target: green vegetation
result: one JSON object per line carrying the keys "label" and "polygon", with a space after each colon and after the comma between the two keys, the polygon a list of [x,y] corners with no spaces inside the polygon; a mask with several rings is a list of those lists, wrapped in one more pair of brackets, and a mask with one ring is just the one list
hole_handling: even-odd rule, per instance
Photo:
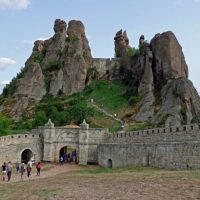
{"label": "green vegetation", "polygon": [[6,84],[6,85],[3,90],[2,95],[4,97],[9,97],[13,95],[16,91],[17,87],[17,80],[24,77],[24,75],[26,72],[28,68],[28,64],[27,66],[21,68],[21,70],[18,74],[17,72],[17,76],[13,78],[9,84]]}
{"label": "green vegetation", "polygon": [[143,97],[141,96],[131,96],[129,99],[129,103],[132,107],[133,106],[139,102],[142,101]]}
{"label": "green vegetation", "polygon": [[97,80],[99,77],[99,73],[96,68],[97,67],[91,67],[93,68],[89,68],[87,71],[86,83],[87,83],[91,80]]}
{"label": "green vegetation", "polygon": [[89,101],[89,99],[94,99],[95,103],[100,106],[106,109],[111,112],[115,112],[124,106],[127,106],[128,102],[128,100],[126,94],[126,87],[119,81],[110,82],[99,80],[100,81],[95,80],[89,85],[91,86],[86,87],[85,91],[83,93]]}
{"label": "green vegetation", "polygon": [[103,168],[101,167],[93,169],[84,169],[84,166],[83,169],[82,169],[76,172],[78,173],[85,174],[95,174],[112,173],[146,173],[162,171],[166,171],[168,170],[159,169],[159,168],[143,167],[124,167],[108,168]]}
{"label": "green vegetation", "polygon": [[45,68],[45,70],[50,71],[52,71],[57,70],[61,68],[61,65],[59,60],[57,60],[53,59],[55,60],[50,60],[46,63]]}
{"label": "green vegetation", "polygon": [[120,57],[120,50],[117,48],[115,48],[115,55],[116,59],[118,57]]}
{"label": "green vegetation", "polygon": [[72,34],[68,35],[68,37],[66,39],[67,42],[69,42],[73,43],[79,40],[78,36],[74,35],[75,34]]}
{"label": "green vegetation", "polygon": [[32,61],[34,62],[41,63],[43,60],[45,56],[46,51],[45,53],[41,52],[35,52],[32,56]]}
{"label": "green vegetation", "polygon": [[147,123],[135,123],[137,124],[130,125],[128,130],[131,131],[145,130],[146,129],[152,128],[151,124]]}
{"label": "green vegetation", "polygon": [[[85,119],[90,125],[90,127],[103,128],[109,128],[110,132],[115,132],[120,130],[121,126],[120,122],[118,122],[102,113],[99,109],[103,108],[105,110],[109,113],[116,113],[119,119],[120,118],[126,115],[125,111],[130,111],[130,104],[133,105],[141,100],[141,97],[137,96],[131,96],[131,99],[127,94],[127,87],[120,81],[115,81],[111,82],[100,80],[92,80],[91,84],[85,88],[84,92],[77,93],[71,96],[65,97],[61,91],[59,97],[53,97],[52,95],[48,94],[36,105],[34,114],[32,116],[24,114],[23,118],[18,123],[14,123],[6,128],[2,126],[4,133],[2,134],[17,133],[22,132],[27,130],[32,129],[38,126],[43,126],[48,120],[50,117],[55,126],[62,126],[68,124],[75,124],[79,125]],[[51,79],[50,74],[45,79],[45,83],[47,91],[49,91],[50,81]],[[91,74],[95,73],[95,69],[91,69]],[[138,125],[141,130],[145,125]],[[91,103],[91,99],[93,99],[94,103]]]}
{"label": "green vegetation", "polygon": [[45,85],[45,86],[47,93],[49,93],[51,80],[51,75],[49,74],[48,73],[45,77],[44,81]]}
{"label": "green vegetation", "polygon": [[12,129],[11,124],[12,126],[12,120],[11,119],[4,116],[0,115],[0,136],[7,135],[11,132],[11,127]]}
{"label": "green vegetation", "polygon": [[138,57],[140,52],[139,49],[135,49],[133,46],[133,48],[129,48],[127,51],[127,56],[130,57]]}

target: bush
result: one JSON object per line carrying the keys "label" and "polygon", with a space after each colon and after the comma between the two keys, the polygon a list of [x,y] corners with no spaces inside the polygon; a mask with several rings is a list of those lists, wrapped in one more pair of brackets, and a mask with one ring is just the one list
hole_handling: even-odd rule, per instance
{"label": "bush", "polygon": [[50,60],[46,63],[45,68],[45,70],[50,71],[52,71],[57,70],[61,68],[61,65],[59,60]]}
{"label": "bush", "polygon": [[45,84],[45,86],[47,93],[49,93],[51,80],[51,75],[47,74],[49,75],[46,75],[44,80]]}
{"label": "bush", "polygon": [[127,51],[127,56],[130,57],[137,57],[138,56],[140,52],[139,53],[139,49],[135,49],[134,47],[132,48],[130,47]]}
{"label": "bush", "polygon": [[40,111],[36,113],[35,118],[35,126],[44,126],[44,125],[47,121],[47,117],[45,112],[44,111]]}
{"label": "bush", "polygon": [[132,106],[136,104],[142,100],[142,97],[140,96],[132,96],[131,98],[130,96],[129,103],[131,106]]}
{"label": "bush", "polygon": [[34,62],[42,63],[41,62],[43,61],[45,54],[40,52],[35,52],[32,56],[33,63]]}
{"label": "bush", "polygon": [[0,136],[7,135],[11,132],[12,119],[11,121],[11,119],[6,117],[2,115],[0,115]]}
{"label": "bush", "polygon": [[68,37],[66,39],[67,42],[69,42],[73,43],[79,40],[78,36],[74,35],[75,34],[72,34],[68,35]]}
{"label": "bush", "polygon": [[2,95],[4,97],[9,97],[13,95],[16,91],[17,87],[17,78],[13,78],[9,84],[6,84],[6,85],[3,90]]}

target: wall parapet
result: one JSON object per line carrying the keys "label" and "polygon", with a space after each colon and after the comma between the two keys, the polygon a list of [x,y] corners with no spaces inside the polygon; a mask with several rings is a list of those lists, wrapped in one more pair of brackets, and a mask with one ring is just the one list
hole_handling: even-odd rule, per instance
{"label": "wall parapet", "polygon": [[184,139],[188,139],[190,140],[195,138],[200,140],[200,125],[196,124],[192,125],[188,125],[178,126],[168,127],[149,129],[136,131],[124,132],[125,131],[118,132],[114,134],[108,134],[106,137],[107,142],[114,142],[119,141],[117,142],[136,141],[141,141],[141,142],[153,140],[161,140],[180,139],[178,140],[183,139],[182,137],[184,136]]}

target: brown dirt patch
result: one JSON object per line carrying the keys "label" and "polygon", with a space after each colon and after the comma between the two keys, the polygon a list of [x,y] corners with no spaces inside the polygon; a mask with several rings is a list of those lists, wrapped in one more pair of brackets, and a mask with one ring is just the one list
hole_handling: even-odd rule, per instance
{"label": "brown dirt patch", "polygon": [[197,170],[193,171],[181,171],[159,170],[147,168],[142,169],[132,168],[120,169],[105,171],[96,166],[92,166],[82,167],[74,165],[66,165],[62,166],[49,164],[45,164],[40,177],[37,177],[34,170],[30,179],[26,177],[21,182],[19,175],[15,174],[12,178],[13,178],[10,183],[0,183],[0,199],[11,200],[18,198],[21,200],[25,199],[34,200],[62,200],[66,199],[75,200],[136,200],[138,199],[143,200],[177,200],[200,199],[200,171]]}

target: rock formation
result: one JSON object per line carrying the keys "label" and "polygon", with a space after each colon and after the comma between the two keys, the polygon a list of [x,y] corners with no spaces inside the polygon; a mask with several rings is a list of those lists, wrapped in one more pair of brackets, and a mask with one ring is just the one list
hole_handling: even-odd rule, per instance
{"label": "rock formation", "polygon": [[142,100],[137,103],[137,112],[132,116],[132,120],[139,122],[149,122],[154,126],[159,126],[163,125],[170,126],[184,124],[189,124],[193,122],[198,122],[200,119],[200,99],[198,94],[191,81],[188,80],[188,69],[181,46],[173,33],[169,31],[161,34],[156,34],[149,44],[145,39],[144,35],[141,35],[139,42],[139,55],[129,58],[131,57],[124,56],[127,51],[130,47],[128,42],[126,43],[121,30],[116,35],[114,39],[115,41],[115,49],[119,50],[118,58],[121,58],[121,64],[124,70],[128,69],[128,73],[132,73],[137,86],[138,96],[140,96]]}
{"label": "rock formation", "polygon": [[139,64],[137,67],[141,69],[139,70],[142,71],[141,75],[141,79],[139,80],[138,95],[142,97],[142,101],[140,103],[140,108],[138,112],[134,117],[135,120],[138,121],[147,121],[151,119],[154,115],[154,106],[155,102],[154,91],[154,83],[152,67],[152,63],[153,57],[152,52],[150,49],[150,45],[146,42],[144,41],[144,37],[143,34],[140,38],[139,43],[140,47]]}
{"label": "rock formation", "polygon": [[132,48],[129,44],[129,40],[126,31],[119,30],[114,37],[116,58],[106,59],[92,58],[88,41],[85,34],[85,28],[81,21],[72,20],[67,25],[65,21],[56,18],[54,26],[54,35],[50,39],[43,41],[39,40],[35,41],[32,54],[25,64],[25,67],[10,84],[11,90],[3,93],[6,98],[0,106],[0,111],[4,114],[12,116],[17,122],[24,113],[31,116],[34,112],[34,107],[35,103],[41,100],[46,94],[50,94],[54,96],[61,95],[67,96],[83,90],[90,82],[92,78],[102,79],[110,81],[115,79],[125,81],[129,88],[133,90],[131,94],[141,100],[135,104],[135,112],[130,118],[136,122],[149,122],[155,126],[159,126],[164,125],[169,126],[174,125],[187,124],[200,121],[200,98],[192,83],[188,78],[188,69],[181,46],[173,33],[169,31],[161,34],[156,34],[149,44],[145,39],[143,34],[139,39],[139,49]]}
{"label": "rock formation", "polygon": [[33,52],[32,54],[25,64],[25,68],[16,81],[16,88],[12,95],[12,98],[16,98],[16,102],[22,101],[22,97],[24,103],[22,107],[18,104],[16,113],[15,111],[16,103],[12,102],[13,105],[2,104],[0,108],[0,111],[5,112],[6,109],[8,115],[12,116],[17,121],[24,112],[25,112],[30,102],[37,102],[41,100],[45,94],[51,94],[55,96],[59,94],[70,95],[74,93],[82,91],[85,87],[85,83],[87,74],[87,69],[91,67],[92,61],[91,51],[85,33],[84,25],[79,21],[73,20],[68,23],[68,29],[66,22],[56,18],[54,26],[54,36],[48,40],[43,41],[39,40],[34,43]]}
{"label": "rock formation", "polygon": [[183,55],[182,49],[175,36],[172,32],[168,31],[161,34],[156,34],[154,38],[152,40],[150,45],[154,56],[153,65],[153,69],[156,76],[154,76],[155,78],[155,82],[157,87],[160,88],[170,79],[174,79],[182,77],[184,78],[188,78],[188,68]]}
{"label": "rock formation", "polygon": [[129,43],[129,39],[128,39],[126,31],[122,32],[122,29],[120,30],[116,33],[115,39],[114,37],[115,43],[115,51],[116,57],[121,57],[127,54],[128,49],[130,48]]}

